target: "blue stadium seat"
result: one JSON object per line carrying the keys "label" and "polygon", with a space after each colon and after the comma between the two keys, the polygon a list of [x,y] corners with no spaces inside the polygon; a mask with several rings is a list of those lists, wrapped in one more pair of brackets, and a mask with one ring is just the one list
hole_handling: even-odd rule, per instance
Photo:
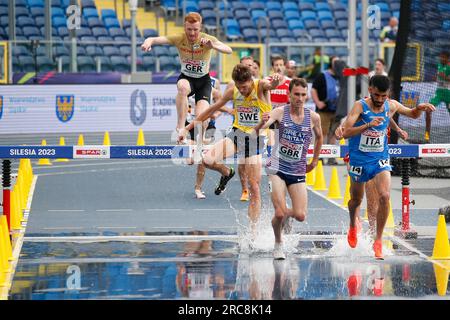
{"label": "blue stadium seat", "polygon": [[186,12],[199,12],[200,10],[198,5],[197,2],[193,1],[189,1],[189,0],[185,2],[186,4]]}
{"label": "blue stadium seat", "polygon": [[244,2],[240,1],[235,1],[231,3],[231,5],[233,9],[233,10],[242,9],[248,9],[248,5]]}
{"label": "blue stadium seat", "polygon": [[111,36],[107,35],[108,36],[98,36],[97,39],[98,42],[113,42],[114,40]]}
{"label": "blue stadium seat", "polygon": [[129,37],[123,36],[117,36],[113,37],[114,41],[121,42],[122,42],[121,46],[122,45],[124,45],[123,43],[131,43],[131,39]]}
{"label": "blue stadium seat", "polygon": [[20,27],[34,27],[36,25],[35,20],[29,17],[22,17],[22,18],[17,20],[16,23],[17,26]]}
{"label": "blue stadium seat", "polygon": [[31,56],[31,53],[27,46],[21,45],[17,45],[12,47],[12,55],[15,56]]}
{"label": "blue stadium seat", "polygon": [[96,72],[96,66],[95,62],[93,58],[89,56],[80,56],[78,57],[77,58],[77,68],[79,72]]}
{"label": "blue stadium seat", "polygon": [[336,27],[335,23],[331,20],[320,20],[320,24],[322,28],[322,29],[326,30],[327,29],[335,29]]}
{"label": "blue stadium seat", "polygon": [[143,32],[143,36],[144,38],[153,37],[157,37],[158,35],[158,34],[157,30],[149,28],[148,29],[144,29]]}
{"label": "blue stadium seat", "polygon": [[46,56],[39,56],[36,58],[37,64],[38,72],[45,72],[54,71],[56,70],[54,62],[49,58]]}
{"label": "blue stadium seat", "polygon": [[348,14],[344,11],[336,11],[334,14],[334,18],[337,20],[348,20]]}
{"label": "blue stadium seat", "polygon": [[4,27],[0,27],[0,39],[3,40],[7,40],[8,38],[8,36],[3,28]]}
{"label": "blue stadium seat", "polygon": [[23,71],[24,72],[34,72],[35,70],[35,64],[33,59],[31,56],[25,55],[27,56],[19,56],[18,58],[19,64],[20,64]]}
{"label": "blue stadium seat", "polygon": [[291,30],[302,29],[302,31],[305,27],[302,21],[303,20],[297,20],[293,19],[288,21],[288,25]]}
{"label": "blue stadium seat", "polygon": [[378,2],[374,4],[380,8],[381,12],[389,12],[390,10],[389,5],[387,3],[383,2]]}
{"label": "blue stadium seat", "polygon": [[299,8],[298,7],[297,3],[289,1],[287,1],[282,3],[282,6],[285,12],[288,11],[298,11]]}
{"label": "blue stadium seat", "polygon": [[161,2],[161,6],[165,8],[168,11],[175,11],[176,9],[176,4],[175,0],[162,0]]}
{"label": "blue stadium seat", "polygon": [[393,11],[398,11],[400,10],[400,6],[401,6],[400,2],[392,2],[388,5],[390,6],[390,10]]}
{"label": "blue stadium seat", "polygon": [[97,28],[92,28],[92,32],[93,36],[94,36],[98,38],[100,36],[107,36],[109,35],[107,29],[105,28],[99,27],[95,27]]}
{"label": "blue stadium seat", "polygon": [[446,13],[450,12],[450,3],[448,2],[439,2],[438,5],[438,10],[441,12],[448,12]]}
{"label": "blue stadium seat", "polygon": [[46,56],[47,54],[47,48],[45,46],[41,45],[36,48],[36,56]]}
{"label": "blue stadium seat", "polygon": [[254,9],[265,10],[266,8],[265,3],[256,1],[252,1],[249,6],[250,10],[256,10]]}
{"label": "blue stadium seat", "polygon": [[339,29],[348,28],[348,20],[340,19],[341,20],[337,20],[336,23],[336,24]]}
{"label": "blue stadium seat", "polygon": [[171,55],[167,46],[153,46],[152,49],[153,54],[158,57],[161,56],[171,56]]}
{"label": "blue stadium seat", "polygon": [[0,17],[6,16],[7,17],[8,17],[8,13],[9,13],[8,7],[0,7]]}
{"label": "blue stadium seat", "polygon": [[305,2],[301,2],[299,5],[299,7],[300,11],[304,11],[307,10],[311,11],[315,11],[315,8],[313,4],[311,3]]}
{"label": "blue stadium seat", "polygon": [[255,28],[255,24],[249,19],[243,19],[239,20],[240,29],[242,30],[247,28],[251,28],[253,29]]}
{"label": "blue stadium seat", "polygon": [[207,9],[214,10],[215,7],[213,2],[201,0],[201,1],[198,2],[198,8],[201,10]]}
{"label": "blue stadium seat", "polygon": [[323,30],[321,29],[311,29],[310,28],[309,33],[313,39],[319,37],[325,37],[325,34]]}
{"label": "blue stadium seat", "polygon": [[285,18],[289,23],[289,20],[296,19],[294,20],[299,20],[300,18],[300,16],[299,11],[285,11],[284,16],[285,14]]}
{"label": "blue stadium seat", "polygon": [[445,20],[444,22],[443,20],[442,29],[445,31],[450,31],[450,20]]}
{"label": "blue stadium seat", "polygon": [[37,36],[41,36],[41,32],[40,31],[37,27],[33,27],[27,26],[22,28],[23,34],[24,36],[28,38],[28,37]]}
{"label": "blue stadium seat", "polygon": [[271,10],[276,10],[281,11],[282,7],[281,3],[277,1],[269,1],[266,3],[266,7],[268,11]]}
{"label": "blue stadium seat", "polygon": [[[131,28],[127,28],[126,30],[125,28],[125,33],[127,37],[131,37]],[[137,38],[141,38],[142,37],[141,33],[139,29],[136,29],[136,36]],[[116,28],[111,28],[114,29]]]}
{"label": "blue stadium seat", "polygon": [[[272,19],[284,19],[284,15],[282,11],[274,10],[269,10],[268,13],[269,18]],[[292,12],[294,11],[289,11]]]}
{"label": "blue stadium seat", "polygon": [[249,11],[245,9],[238,9],[234,11],[234,15],[235,19],[239,20],[244,19],[251,19],[251,17]]}
{"label": "blue stadium seat", "polygon": [[[52,27],[52,40],[54,40],[54,37],[57,36],[58,36],[58,32],[56,28]],[[45,27],[43,26],[41,27],[40,28],[41,35],[45,36]]]}
{"label": "blue stadium seat", "polygon": [[332,3],[331,5],[332,9],[335,13],[341,11],[347,12],[345,11],[347,11],[347,7],[344,3],[340,2],[337,2],[337,0],[334,4]]}
{"label": "blue stadium seat", "polygon": [[107,18],[103,19],[105,27],[109,29],[110,28],[121,28],[119,21],[117,18]]}
{"label": "blue stadium seat", "polygon": [[67,36],[69,36],[69,32],[66,26],[66,25],[58,27],[55,26],[56,29],[57,27],[58,35],[63,38]]}
{"label": "blue stadium seat", "polygon": [[230,9],[226,10],[221,10],[219,13],[219,19],[221,23],[222,21],[222,20],[226,18],[227,19],[233,18],[234,16],[234,14],[232,10]]}
{"label": "blue stadium seat", "polygon": [[76,35],[79,39],[80,38],[83,36],[92,36],[92,33],[90,28],[82,28],[78,29],[74,29],[76,30]]}
{"label": "blue stadium seat", "polygon": [[311,41],[312,39],[311,37],[306,30],[302,29],[293,29],[292,31],[293,35],[297,40],[298,41]]}
{"label": "blue stadium seat", "polygon": [[117,20],[117,16],[115,10],[111,9],[102,9],[101,12],[101,16],[102,20],[105,20],[107,18],[116,18]]}
{"label": "blue stadium seat", "polygon": [[113,69],[109,57],[105,56],[98,56],[93,60],[100,60],[101,66],[101,72],[109,72],[113,71]]}
{"label": "blue stadium seat", "polygon": [[110,57],[112,68],[113,66],[113,70],[117,72],[128,73],[130,72],[130,65],[127,60],[127,59],[122,56],[114,56]]}
{"label": "blue stadium seat", "polygon": [[96,6],[94,1],[92,0],[81,0],[81,6],[84,8],[95,8],[96,10]]}
{"label": "blue stadium seat", "polygon": [[266,12],[263,10],[253,10],[252,12],[251,10],[252,21],[256,24],[257,24],[259,19],[265,19],[267,16]]}
{"label": "blue stadium seat", "polygon": [[45,18],[43,16],[39,16],[34,19],[35,23],[35,27],[36,26],[39,28],[41,28],[45,26]]}
{"label": "blue stadium seat", "polygon": [[87,23],[89,27],[89,28],[100,27],[104,27],[104,25],[103,21],[98,18],[94,17],[92,17],[87,19]]}
{"label": "blue stadium seat", "polygon": [[242,30],[243,38],[244,36],[244,41],[250,43],[257,43],[258,41],[258,34],[256,30],[254,29],[247,28],[247,29]]}
{"label": "blue stadium seat", "polygon": [[64,46],[58,46],[53,48],[53,53],[55,57],[65,56],[69,56],[70,54],[70,53],[69,49]]}
{"label": "blue stadium seat", "polygon": [[19,61],[17,56],[13,56],[12,59],[12,72],[15,73],[23,72],[22,67]]}
{"label": "blue stadium seat", "polygon": [[315,11],[305,10],[306,11],[301,11],[301,16],[304,22],[306,22],[308,20],[316,20],[317,18],[316,13]]}
{"label": "blue stadium seat", "polygon": [[92,17],[99,18],[98,11],[97,13],[97,9],[89,7],[84,7],[83,10],[83,16],[87,19],[91,18]]}
{"label": "blue stadium seat", "polygon": [[272,23],[273,28],[278,29],[280,28],[284,29],[288,29],[288,25],[286,21],[284,20],[273,20]]}
{"label": "blue stadium seat", "polygon": [[341,38],[341,34],[340,31],[333,29],[328,29],[326,30],[325,31],[325,35],[329,38],[336,37]]}
{"label": "blue stadium seat", "polygon": [[15,2],[16,8],[21,7],[27,7],[28,4],[27,3],[25,0],[16,0]]}
{"label": "blue stadium seat", "polygon": [[23,7],[16,7],[15,10],[16,18],[17,20],[22,17],[29,17],[29,10],[27,8]]}
{"label": "blue stadium seat", "polygon": [[77,46],[77,56],[86,56],[87,54],[86,50],[85,48],[81,46]]}
{"label": "blue stadium seat", "polygon": [[39,7],[44,8],[45,4],[43,0],[28,0],[28,5],[30,8],[35,7]]}
{"label": "blue stadium seat", "polygon": [[176,62],[172,57],[166,56],[161,56],[160,58],[159,56],[160,70],[163,71],[176,71],[178,70],[178,66]]}
{"label": "blue stadium seat", "polygon": [[178,50],[175,46],[169,46],[168,48],[169,54],[170,56],[175,57],[179,55]]}
{"label": "blue stadium seat", "polygon": [[67,27],[67,23],[66,18],[62,17],[55,17],[53,18],[52,19],[52,25],[56,28],[63,27]]}
{"label": "blue stadium seat", "polygon": [[153,72],[157,71],[156,70],[156,61],[154,57],[150,55],[144,55],[142,59],[142,71]]}
{"label": "blue stadium seat", "polygon": [[287,37],[293,37],[293,36],[292,32],[288,29],[284,28],[280,28],[276,29],[276,36],[280,38]]}
{"label": "blue stadium seat", "polygon": [[305,28],[309,30],[309,29],[313,29],[313,28],[317,29],[321,27],[320,26],[318,22],[316,21],[318,20],[303,20],[303,22],[305,26]]}
{"label": "blue stadium seat", "polygon": [[65,17],[66,15],[64,11],[61,7],[52,7],[51,9],[51,13],[52,17]]}
{"label": "blue stadium seat", "polygon": [[331,11],[330,8],[329,4],[326,2],[317,2],[315,5],[315,6],[318,12],[319,11]]}
{"label": "blue stadium seat", "polygon": [[333,20],[333,16],[331,12],[329,11],[318,11],[318,16],[319,20]]}
{"label": "blue stadium seat", "polygon": [[126,57],[131,56],[131,47],[129,46],[121,46],[119,49],[120,52],[122,56]]}
{"label": "blue stadium seat", "polygon": [[103,52],[105,56],[120,56],[121,54],[119,48],[118,48],[115,46],[108,45],[103,47]]}
{"label": "blue stadium seat", "polygon": [[202,11],[203,23],[206,26],[215,26],[216,24],[216,13],[212,10],[210,10],[206,9]]}
{"label": "blue stadium seat", "polygon": [[110,28],[108,31],[110,36],[114,38],[117,37],[121,36],[122,37],[126,37],[128,38],[124,30],[120,28]]}

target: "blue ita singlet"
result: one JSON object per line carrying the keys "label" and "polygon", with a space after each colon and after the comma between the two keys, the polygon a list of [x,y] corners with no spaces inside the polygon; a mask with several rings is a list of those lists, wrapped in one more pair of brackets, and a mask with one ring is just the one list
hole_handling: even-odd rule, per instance
{"label": "blue ita singlet", "polygon": [[383,160],[389,159],[387,135],[387,128],[389,125],[390,120],[389,115],[389,103],[387,99],[384,105],[384,109],[381,113],[376,113],[371,110],[365,100],[361,98],[360,102],[363,107],[363,111],[361,114],[361,120],[355,123],[354,128],[370,122],[375,117],[383,117],[384,119],[383,123],[375,127],[371,127],[365,130],[360,134],[354,136],[349,139],[349,144],[350,164],[355,165],[361,165],[373,163]]}
{"label": "blue ita singlet", "polygon": [[290,106],[288,105],[279,108],[284,108],[283,118],[278,127],[278,139],[276,139],[272,153],[267,165],[267,169],[279,171],[285,174],[297,176],[305,176],[307,163],[306,158],[308,150],[312,137],[310,109],[304,108],[304,118],[302,124],[297,124],[292,121],[290,114]]}

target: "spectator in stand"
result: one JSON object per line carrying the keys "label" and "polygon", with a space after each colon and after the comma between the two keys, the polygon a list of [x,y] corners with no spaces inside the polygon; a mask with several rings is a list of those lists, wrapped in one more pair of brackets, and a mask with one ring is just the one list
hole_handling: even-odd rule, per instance
{"label": "spectator in stand", "polygon": [[383,42],[395,42],[396,40],[398,29],[398,19],[395,17],[391,17],[389,21],[389,24],[383,28],[380,34],[380,40]]}
{"label": "spectator in stand", "polygon": [[375,67],[368,75],[369,79],[374,75],[381,75],[388,76],[388,74],[385,70],[385,63],[383,59],[379,58],[375,60]]}
{"label": "spectator in stand", "polygon": [[[335,121],[338,100],[340,93],[340,85],[339,78],[335,71],[335,63],[340,59],[333,55],[330,59],[329,69],[319,74],[312,84],[311,92],[311,96],[316,106],[316,111],[320,115],[323,138],[325,143],[330,144],[335,144],[336,140],[334,133],[340,122]],[[335,158],[331,158],[327,161],[329,165],[334,165],[338,163]]]}
{"label": "spectator in stand", "polygon": [[294,60],[289,60],[286,65],[286,76],[291,79],[298,77],[296,75],[297,71],[296,68],[297,64],[296,63]]}

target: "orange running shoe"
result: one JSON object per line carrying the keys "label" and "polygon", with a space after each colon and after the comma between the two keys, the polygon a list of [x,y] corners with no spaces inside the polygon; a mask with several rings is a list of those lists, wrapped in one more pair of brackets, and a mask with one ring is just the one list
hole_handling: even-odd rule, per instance
{"label": "orange running shoe", "polygon": [[355,248],[357,244],[357,228],[355,227],[350,227],[348,233],[347,237],[348,243],[351,248]]}
{"label": "orange running shoe", "polygon": [[247,190],[243,190],[241,196],[240,201],[249,201],[249,191]]}
{"label": "orange running shoe", "polygon": [[375,258],[378,259],[383,259],[382,248],[382,241],[380,240],[375,240],[374,244],[373,245],[373,249],[375,254]]}

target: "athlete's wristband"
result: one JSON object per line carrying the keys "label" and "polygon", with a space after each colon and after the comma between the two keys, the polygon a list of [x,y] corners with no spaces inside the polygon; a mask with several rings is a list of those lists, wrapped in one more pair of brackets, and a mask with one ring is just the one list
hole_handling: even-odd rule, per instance
{"label": "athlete's wristband", "polygon": [[370,128],[370,123],[371,122],[367,123],[367,129]]}

